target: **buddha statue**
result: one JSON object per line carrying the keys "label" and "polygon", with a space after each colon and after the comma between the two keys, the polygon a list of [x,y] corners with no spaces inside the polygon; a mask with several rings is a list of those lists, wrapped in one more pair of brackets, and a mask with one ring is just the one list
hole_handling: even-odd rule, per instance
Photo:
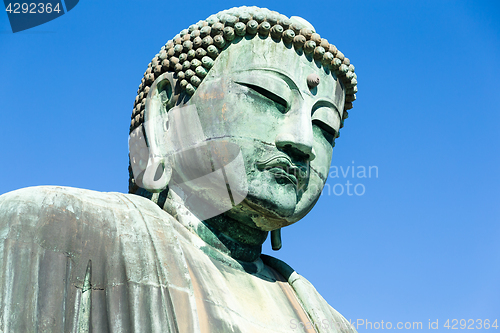
{"label": "buddha statue", "polygon": [[270,234],[273,250],[281,247],[280,229],[301,220],[318,200],[327,178],[334,144],[357,92],[355,68],[340,51],[317,33],[310,23],[299,17],[288,18],[275,12],[255,7],[240,7],[220,12],[190,26],[164,45],[148,66],[135,99],[129,136],[130,164],[129,194],[105,193],[66,187],[44,186],[21,189],[0,196],[0,332],[295,332],[356,332],[347,320],[330,306],[307,280],[279,259],[261,254],[262,244]]}

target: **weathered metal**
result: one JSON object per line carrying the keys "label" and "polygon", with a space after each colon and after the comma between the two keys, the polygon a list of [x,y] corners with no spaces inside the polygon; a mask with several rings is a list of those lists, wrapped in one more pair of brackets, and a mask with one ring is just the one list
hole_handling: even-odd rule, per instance
{"label": "weathered metal", "polygon": [[289,18],[266,9],[241,7],[221,12],[182,31],[164,46],[146,70],[134,104],[129,142],[130,150],[131,194],[107,193],[64,187],[35,187],[18,190],[0,196],[0,332],[289,332],[299,327],[322,332],[355,332],[354,328],[320,296],[309,282],[280,260],[261,254],[262,245],[271,231],[273,250],[281,247],[280,228],[293,224],[306,215],[318,200],[327,177],[335,141],[357,91],[355,68],[336,47],[318,35],[308,21],[295,17]]}

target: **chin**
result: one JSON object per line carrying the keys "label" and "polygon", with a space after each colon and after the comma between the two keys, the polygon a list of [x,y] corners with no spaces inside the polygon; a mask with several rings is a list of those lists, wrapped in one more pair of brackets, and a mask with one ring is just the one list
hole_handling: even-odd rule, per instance
{"label": "chin", "polygon": [[285,185],[285,187],[291,187],[274,191],[262,191],[262,187],[256,196],[256,194],[253,188],[250,188],[247,196],[242,203],[249,211],[249,215],[254,225],[259,229],[266,231],[270,231],[284,227],[290,224],[289,219],[293,216],[296,209],[297,199],[295,188],[293,185]]}

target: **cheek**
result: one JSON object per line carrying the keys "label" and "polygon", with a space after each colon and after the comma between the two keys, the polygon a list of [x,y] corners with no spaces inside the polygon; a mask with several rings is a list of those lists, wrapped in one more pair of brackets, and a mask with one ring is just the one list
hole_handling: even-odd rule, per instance
{"label": "cheek", "polygon": [[316,136],[315,132],[315,140],[313,146],[316,156],[316,157],[311,163],[311,169],[314,169],[323,182],[325,182],[328,175],[331,164],[332,155],[333,151],[333,147],[322,137]]}
{"label": "cheek", "polygon": [[225,81],[221,80],[210,81],[210,87],[206,89],[199,89],[189,103],[196,105],[198,113],[205,135],[208,139],[212,138],[233,137],[254,139],[269,144],[274,144],[276,133],[276,129],[279,128],[279,119],[273,114],[264,109],[246,94],[242,93],[240,87]]}

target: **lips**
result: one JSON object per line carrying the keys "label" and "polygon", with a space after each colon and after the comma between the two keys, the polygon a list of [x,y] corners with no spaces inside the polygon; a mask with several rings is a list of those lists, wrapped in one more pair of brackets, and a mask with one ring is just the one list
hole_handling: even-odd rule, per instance
{"label": "lips", "polygon": [[278,181],[283,181],[292,184],[297,187],[298,185],[298,181],[297,177],[299,174],[300,169],[292,163],[288,156],[282,155],[277,155],[262,161],[257,161],[257,166],[259,170],[263,171],[267,171],[273,174]]}
{"label": "lips", "polygon": [[271,173],[278,179],[282,179],[291,183],[296,186],[298,186],[298,182],[296,177],[292,174],[288,173],[286,170],[281,167],[274,167],[270,169],[267,170]]}

